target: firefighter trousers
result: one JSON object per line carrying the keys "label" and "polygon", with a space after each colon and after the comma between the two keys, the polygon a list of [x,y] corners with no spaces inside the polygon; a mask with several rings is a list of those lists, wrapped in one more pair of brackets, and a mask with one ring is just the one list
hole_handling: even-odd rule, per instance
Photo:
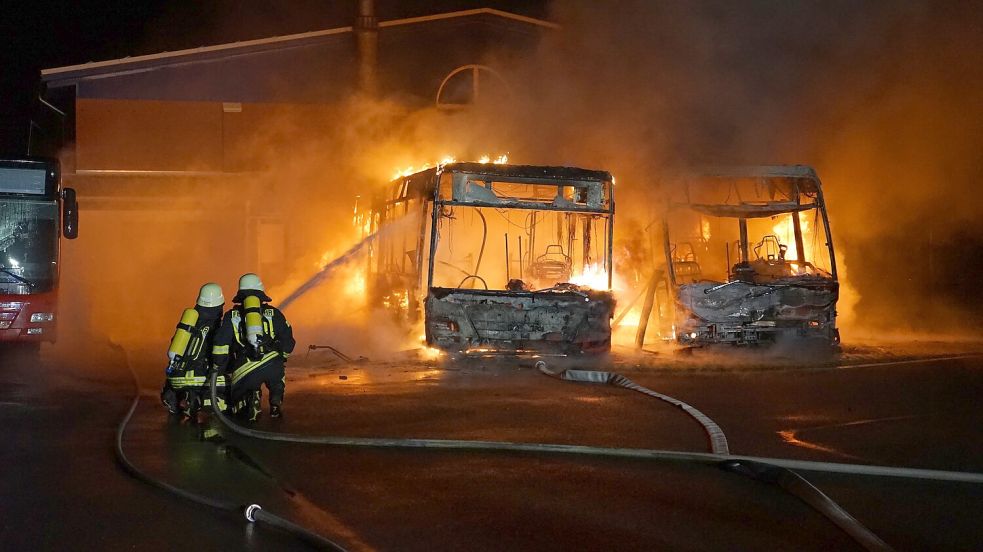
{"label": "firefighter trousers", "polygon": [[261,389],[261,386],[265,384],[269,392],[269,405],[282,405],[285,388],[285,362],[278,352],[271,352],[254,361],[248,361],[234,370],[230,378],[232,383],[230,398],[233,405],[238,405],[245,396]]}
{"label": "firefighter trousers", "polygon": [[[203,370],[186,370],[167,377],[161,396],[164,403],[172,413],[182,412],[188,415],[192,415],[203,407],[212,408],[209,384],[207,382],[207,376]],[[218,407],[225,411],[226,384],[224,376],[219,376],[217,383]]]}

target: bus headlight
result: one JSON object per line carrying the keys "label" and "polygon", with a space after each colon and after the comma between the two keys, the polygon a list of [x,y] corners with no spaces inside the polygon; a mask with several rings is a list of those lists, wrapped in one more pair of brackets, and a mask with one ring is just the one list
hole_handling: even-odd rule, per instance
{"label": "bus headlight", "polygon": [[54,317],[54,313],[48,312],[37,312],[32,314],[30,320],[32,323],[45,322],[49,322],[53,321]]}

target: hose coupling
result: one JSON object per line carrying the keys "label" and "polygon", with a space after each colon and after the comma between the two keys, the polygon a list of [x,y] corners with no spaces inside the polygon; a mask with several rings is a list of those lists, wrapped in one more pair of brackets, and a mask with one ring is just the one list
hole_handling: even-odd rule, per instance
{"label": "hose coupling", "polygon": [[256,520],[254,516],[255,512],[262,509],[260,505],[256,504],[253,504],[246,507],[244,513],[246,519],[250,522],[255,523]]}

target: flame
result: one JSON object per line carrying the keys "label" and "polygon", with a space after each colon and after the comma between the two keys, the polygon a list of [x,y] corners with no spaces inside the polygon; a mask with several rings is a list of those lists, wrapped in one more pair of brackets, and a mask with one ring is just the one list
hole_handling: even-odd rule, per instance
{"label": "flame", "polygon": [[431,167],[425,165],[418,168],[413,167],[415,166],[408,166],[402,169],[397,169],[394,173],[390,180],[400,179]]}
{"label": "flame", "polygon": [[364,298],[366,291],[366,283],[365,274],[361,271],[357,271],[346,281],[345,288],[345,293],[351,297],[358,298]]}
{"label": "flame", "polygon": [[404,290],[394,290],[382,298],[382,302],[385,308],[390,309],[398,306],[400,309],[405,310],[409,308],[409,300],[408,293]]}
{"label": "flame", "polygon": [[627,327],[636,328],[640,323],[641,317],[641,313],[639,308],[634,308],[626,314],[622,320],[620,324],[623,327]]}
{"label": "flame", "polygon": [[444,353],[442,350],[429,346],[426,342],[426,338],[425,334],[419,335],[420,353],[420,357],[424,360],[428,360],[430,361],[437,360],[442,357]]}
{"label": "flame", "polygon": [[[789,261],[793,270],[798,273],[800,269],[797,263],[792,262],[799,258],[794,236],[794,229],[791,214],[783,217],[772,228],[773,233],[777,236],[782,244],[788,246],[785,255],[785,259]],[[808,220],[800,217],[800,228],[803,236],[803,240],[805,247],[805,260],[809,261],[814,258],[809,237],[812,231]]]}
{"label": "flame", "polygon": [[604,290],[608,289],[608,277],[607,272],[600,263],[592,263],[586,267],[580,274],[574,276],[570,279],[570,283],[586,287],[593,289]]}
{"label": "flame", "polygon": [[484,164],[490,163],[497,164],[504,164],[508,163],[508,152],[493,159],[487,154],[483,155],[479,158],[478,162]]}
{"label": "flame", "polygon": [[[419,166],[413,165],[407,166],[403,168],[397,168],[393,173],[391,180],[395,180],[406,177],[412,174],[435,167],[440,167],[444,165],[458,162],[457,158],[451,155],[445,155],[436,163],[425,163]],[[509,159],[507,152],[494,158],[487,154],[480,156],[477,162],[484,164],[490,163],[497,164],[507,164]]]}
{"label": "flame", "polygon": [[[371,220],[372,222],[371,212],[359,209],[359,203],[361,200],[361,196],[356,196],[356,200],[354,205],[352,221],[353,226],[360,231],[360,237],[364,238],[371,233]],[[323,256],[322,258],[322,268],[325,263]]]}
{"label": "flame", "polygon": [[407,176],[438,166],[436,167],[456,162],[456,159],[452,156],[445,154],[438,163],[427,163],[417,166],[411,165],[401,169],[396,169],[391,179],[394,180],[407,177]]}
{"label": "flame", "polygon": [[330,249],[324,252],[321,257],[315,265],[318,270],[322,269],[329,263],[337,257],[337,254],[334,250]]}

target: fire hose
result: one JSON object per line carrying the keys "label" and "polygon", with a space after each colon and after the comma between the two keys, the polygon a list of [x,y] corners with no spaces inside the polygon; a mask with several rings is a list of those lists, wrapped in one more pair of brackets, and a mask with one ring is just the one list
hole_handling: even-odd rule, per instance
{"label": "fire hose", "polygon": [[[790,469],[756,461],[742,460],[726,460],[717,464],[723,469],[762,482],[775,484],[819,512],[869,551],[889,551],[893,549],[828,496],[801,476]],[[641,393],[671,404],[681,409],[701,425],[708,436],[711,452],[718,455],[729,455],[729,448],[723,431],[712,419],[688,404],[640,385],[620,374],[604,371],[565,370],[558,372],[550,371],[544,361],[538,361],[535,366],[541,373],[563,380],[614,385]]]}
{"label": "fire hose", "polygon": [[[234,432],[247,437],[280,442],[366,448],[407,448],[482,451],[500,451],[629,458],[694,463],[713,466],[763,482],[777,485],[823,515],[868,551],[888,551],[893,549],[834,501],[793,470],[962,482],[983,484],[983,474],[882,466],[835,463],[733,455],[729,453],[725,437],[719,427],[699,411],[680,401],[647,389],[620,375],[607,372],[575,371],[551,372],[543,366],[536,366],[547,374],[573,381],[587,381],[617,385],[668,401],[684,410],[703,425],[709,438],[711,449],[722,452],[701,453],[648,449],[603,447],[541,443],[524,443],[497,441],[403,438],[378,438],[306,435],[263,431],[244,427],[231,420],[221,411],[214,411],[220,422]],[[213,403],[217,400],[217,373],[209,379]]]}
{"label": "fire hose", "polygon": [[721,462],[720,467],[725,470],[733,472],[761,482],[775,484],[819,512],[866,549],[870,551],[889,551],[893,549],[838,504],[800,475],[790,469],[756,462],[735,460]]}
{"label": "fire hose", "polygon": [[[330,540],[308,529],[264,509],[258,504],[241,505],[222,499],[201,495],[181,488],[149,475],[136,466],[126,455],[123,448],[123,440],[126,429],[139,403],[141,394],[138,377],[127,360],[126,364],[134,383],[135,395],[128,411],[117,427],[115,438],[115,454],[118,463],[128,474],[147,484],[193,502],[219,510],[243,515],[251,523],[261,522],[286,532],[319,549],[344,552],[344,548]],[[214,377],[212,390],[214,398]]]}
{"label": "fire hose", "polygon": [[539,360],[534,366],[543,374],[563,380],[581,382],[610,384],[632,390],[669,403],[681,409],[702,426],[708,437],[711,453],[725,455],[729,454],[729,449],[726,437],[720,427],[710,418],[695,408],[677,399],[654,391],[639,385],[622,375],[616,373],[604,371],[566,370],[555,372],[548,369],[546,363]]}

